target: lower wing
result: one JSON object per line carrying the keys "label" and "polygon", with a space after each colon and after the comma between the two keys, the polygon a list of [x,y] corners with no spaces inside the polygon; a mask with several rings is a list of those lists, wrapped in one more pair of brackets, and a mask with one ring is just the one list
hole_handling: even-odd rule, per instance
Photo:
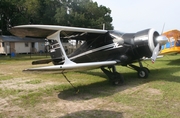
{"label": "lower wing", "polygon": [[118,62],[114,61],[105,61],[101,62],[97,62],[81,63],[76,63],[72,64],[60,65],[47,66],[34,68],[25,69],[24,71],[59,71],[63,72],[70,71],[77,71],[86,70],[98,68],[104,66],[114,65]]}

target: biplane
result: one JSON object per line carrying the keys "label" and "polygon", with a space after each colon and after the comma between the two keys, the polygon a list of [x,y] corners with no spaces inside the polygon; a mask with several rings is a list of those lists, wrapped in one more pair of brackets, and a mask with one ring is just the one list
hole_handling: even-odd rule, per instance
{"label": "biplane", "polygon": [[[126,66],[133,69],[137,71],[138,77],[143,78],[147,78],[149,73],[149,69],[143,66],[141,61],[142,61],[144,57],[151,58],[153,63],[156,59],[159,53],[161,45],[163,45],[167,42],[167,38],[161,35],[153,29],[147,29],[134,33],[125,33],[114,30],[105,30],[85,28],[75,27],[60,26],[48,25],[21,25],[10,28],[10,32],[13,34],[20,37],[38,37],[45,38],[48,42],[49,48],[49,52],[51,56],[51,59],[33,61],[33,64],[44,64],[52,62],[55,65],[49,66],[38,67],[26,69],[25,71],[60,71],[65,77],[64,72],[71,71],[81,71],[90,69],[99,68],[107,75],[111,83],[115,85],[119,84],[123,82],[123,76],[117,71],[115,66],[118,65]],[[76,50],[69,54],[67,54],[65,49],[62,44],[62,40],[73,40],[77,42],[81,41],[81,44]],[[138,62],[139,66],[134,65],[133,62]]]}
{"label": "biplane", "polygon": [[160,56],[161,55],[169,54],[180,53],[180,31],[175,29],[176,30],[171,30],[163,33],[163,35],[164,35],[168,38],[168,42],[164,45],[161,46]]}

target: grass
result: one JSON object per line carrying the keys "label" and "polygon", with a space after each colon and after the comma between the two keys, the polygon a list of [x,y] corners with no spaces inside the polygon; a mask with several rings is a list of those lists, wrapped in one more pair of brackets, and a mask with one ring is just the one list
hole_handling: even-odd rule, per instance
{"label": "grass", "polygon": [[2,98],[5,98],[10,96],[14,96],[22,92],[23,91],[25,90],[23,90],[17,89],[19,90],[6,88],[1,89],[0,87],[0,94]]}
{"label": "grass", "polygon": [[20,106],[25,107],[35,107],[36,104],[40,102],[41,98],[40,100],[40,95],[41,97],[43,93],[41,92],[31,92],[33,93],[29,93],[25,95],[21,95],[20,98],[19,98],[15,100],[20,101],[21,105],[20,103]]}
{"label": "grass", "polygon": [[25,83],[29,84],[37,84],[41,83],[41,80],[30,80]]}
{"label": "grass", "polygon": [[79,90],[78,95],[75,90],[64,78],[60,73],[25,73],[21,71],[26,68],[32,67],[31,61],[38,59],[42,59],[47,57],[36,55],[33,57],[29,58],[29,55],[19,55],[18,57],[10,58],[5,56],[1,56],[0,63],[0,117],[49,117],[77,118],[80,117],[103,117],[107,118],[112,117],[130,117],[137,118],[141,117],[146,118],[162,118],[166,117],[171,118],[178,118],[180,114],[180,76],[180,68],[179,64],[180,60],[180,55],[169,55],[159,59],[153,64],[149,61],[142,62],[144,66],[150,69],[149,79],[139,79],[135,71],[125,67],[117,66],[117,70],[122,73],[125,79],[125,84],[121,86],[112,87],[106,79],[106,75],[102,73],[100,69],[98,69],[80,72],[72,72],[66,73],[66,75],[74,86]]}
{"label": "grass", "polygon": [[1,76],[0,74],[0,81],[3,80],[8,80],[13,78],[10,76]]}

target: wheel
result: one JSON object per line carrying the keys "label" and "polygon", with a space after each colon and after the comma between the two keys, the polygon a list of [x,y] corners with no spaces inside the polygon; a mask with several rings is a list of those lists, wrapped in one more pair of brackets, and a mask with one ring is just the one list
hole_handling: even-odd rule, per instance
{"label": "wheel", "polygon": [[124,83],[124,78],[121,74],[116,72],[116,74],[115,72],[112,79],[111,80],[113,81],[111,81],[113,85],[120,85]]}
{"label": "wheel", "polygon": [[149,74],[148,69],[144,67],[142,69],[141,67],[139,71],[138,72],[138,77],[141,78],[147,78]]}
{"label": "wheel", "polygon": [[148,68],[144,67],[142,67],[148,71],[149,74],[150,72],[150,70]]}

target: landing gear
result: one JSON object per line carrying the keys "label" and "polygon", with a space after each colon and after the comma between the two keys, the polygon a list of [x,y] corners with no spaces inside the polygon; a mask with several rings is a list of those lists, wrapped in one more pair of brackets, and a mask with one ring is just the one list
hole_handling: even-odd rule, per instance
{"label": "landing gear", "polygon": [[137,74],[139,78],[147,78],[148,77],[150,72],[148,68],[142,66],[142,64],[140,60],[139,63],[140,67],[133,65],[129,65],[130,67],[137,71]]}
{"label": "landing gear", "polygon": [[101,70],[108,76],[109,80],[112,85],[117,85],[125,83],[124,82],[124,78],[121,74],[117,72],[115,66],[111,66],[107,68],[109,68],[109,70],[105,69],[105,67],[101,67]]}
{"label": "landing gear", "polygon": [[138,77],[141,78],[147,78],[149,74],[148,69],[144,67],[143,67],[139,69],[138,72]]}

